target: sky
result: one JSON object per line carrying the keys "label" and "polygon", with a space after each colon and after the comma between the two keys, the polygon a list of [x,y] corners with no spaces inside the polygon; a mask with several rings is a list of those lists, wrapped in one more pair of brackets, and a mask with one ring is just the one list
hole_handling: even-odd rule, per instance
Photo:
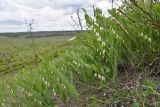
{"label": "sky", "polygon": [[[26,23],[25,24],[25,19],[27,20],[26,22],[30,24],[30,20],[33,19],[33,31],[54,31],[71,30],[75,30],[79,29],[76,27],[74,22],[71,18],[72,15],[75,21],[77,21],[77,17],[74,10],[78,9],[85,8],[89,14],[91,14],[93,10],[93,6],[101,8],[107,15],[107,9],[111,8],[112,7],[111,2],[111,0],[0,0],[0,32],[22,32],[27,31],[27,27]],[[80,16],[83,23],[83,26],[85,26],[85,23],[82,12],[81,12]]]}

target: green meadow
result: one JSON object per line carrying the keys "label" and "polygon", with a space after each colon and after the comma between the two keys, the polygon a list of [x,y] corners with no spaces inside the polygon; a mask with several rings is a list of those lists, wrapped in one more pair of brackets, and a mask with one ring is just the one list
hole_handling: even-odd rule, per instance
{"label": "green meadow", "polygon": [[[22,35],[23,36],[15,37],[0,36],[0,75],[5,75],[7,74],[14,73],[23,68],[29,68],[36,65],[40,63],[40,58],[39,60],[38,56],[53,57],[55,52],[59,51],[64,49],[65,45],[67,45],[67,39],[73,37],[71,36],[58,36],[46,37],[34,38],[34,42],[35,46],[33,45],[32,40],[31,38],[26,38]],[[35,47],[35,51],[34,53],[34,49]],[[2,76],[0,78],[4,78]],[[61,48],[58,48],[59,47]]]}

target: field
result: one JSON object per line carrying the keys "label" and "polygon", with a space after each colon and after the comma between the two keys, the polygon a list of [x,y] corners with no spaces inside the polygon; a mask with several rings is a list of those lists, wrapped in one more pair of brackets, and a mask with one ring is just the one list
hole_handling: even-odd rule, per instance
{"label": "field", "polygon": [[[4,75],[12,73],[14,74],[15,73],[19,70],[23,68],[29,68],[36,65],[36,64],[40,63],[40,59],[38,57],[42,56],[49,57],[53,57],[55,52],[65,49],[64,48],[67,43],[67,40],[73,36],[54,36],[48,37],[34,38],[35,49],[35,53],[34,51],[34,47],[32,43],[32,39],[30,38],[26,38],[23,36],[16,37],[12,37],[0,36],[0,75]],[[5,76],[0,76],[0,78],[3,78]],[[36,58],[34,57],[37,56]]]}

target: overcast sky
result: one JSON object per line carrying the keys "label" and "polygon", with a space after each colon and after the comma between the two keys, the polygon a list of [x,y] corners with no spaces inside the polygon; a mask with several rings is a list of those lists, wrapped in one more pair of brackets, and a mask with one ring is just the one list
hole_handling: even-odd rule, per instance
{"label": "overcast sky", "polygon": [[51,30],[49,31],[56,30],[74,30],[73,25],[72,27],[73,22],[71,19],[71,14],[76,20],[76,15],[74,14],[74,10],[82,8],[88,9],[86,10],[90,13],[91,13],[93,5],[94,5],[103,9],[104,10],[108,9],[106,8],[111,8],[111,3],[108,1],[110,0],[0,0],[0,32],[13,32],[26,31],[27,29],[26,25],[25,24],[25,17],[27,20],[34,19],[34,25],[33,23],[34,31],[46,31]]}

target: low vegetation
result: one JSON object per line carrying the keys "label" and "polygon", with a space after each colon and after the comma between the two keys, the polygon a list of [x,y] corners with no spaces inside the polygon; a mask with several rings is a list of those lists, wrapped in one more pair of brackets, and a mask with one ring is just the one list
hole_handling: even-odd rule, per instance
{"label": "low vegetation", "polygon": [[[24,68],[29,68],[36,65],[36,63],[40,63],[41,61],[41,60],[38,56],[48,57],[52,57],[56,56],[52,53],[57,53],[57,57],[58,55],[58,51],[64,51],[64,48],[68,47],[69,45],[67,41],[66,41],[67,39],[73,37],[71,36],[55,36],[51,37],[35,38],[34,43],[35,41],[36,53],[33,52],[33,47],[32,43],[31,38],[25,38],[25,36],[19,37],[9,37],[3,36],[1,37],[0,38],[0,75],[6,75],[9,71],[9,75],[11,72],[14,73],[18,70]],[[61,47],[62,48],[57,48],[57,47]]]}
{"label": "low vegetation", "polygon": [[[160,86],[159,82],[160,68],[160,17],[159,13],[160,9],[160,5],[159,1],[145,0],[137,0],[136,2],[132,1],[126,1],[118,8],[114,8],[107,11],[111,14],[107,17],[103,14],[101,10],[97,8],[93,8],[94,12],[94,17],[89,16],[84,8],[85,17],[88,31],[76,37],[76,40],[65,43],[65,48],[57,47],[58,51],[51,53],[47,58],[46,55],[53,49],[44,50],[45,54],[38,54],[42,52],[38,51],[37,57],[42,61],[37,66],[31,69],[21,69],[11,78],[3,79],[0,83],[0,102],[3,107],[17,106],[24,107],[39,107],[66,106],[70,107],[75,106],[79,107],[80,106],[97,107],[101,106],[108,107],[117,107],[121,106],[128,107],[158,107],[160,104]],[[38,46],[42,45],[42,39],[39,39],[40,43]]]}

